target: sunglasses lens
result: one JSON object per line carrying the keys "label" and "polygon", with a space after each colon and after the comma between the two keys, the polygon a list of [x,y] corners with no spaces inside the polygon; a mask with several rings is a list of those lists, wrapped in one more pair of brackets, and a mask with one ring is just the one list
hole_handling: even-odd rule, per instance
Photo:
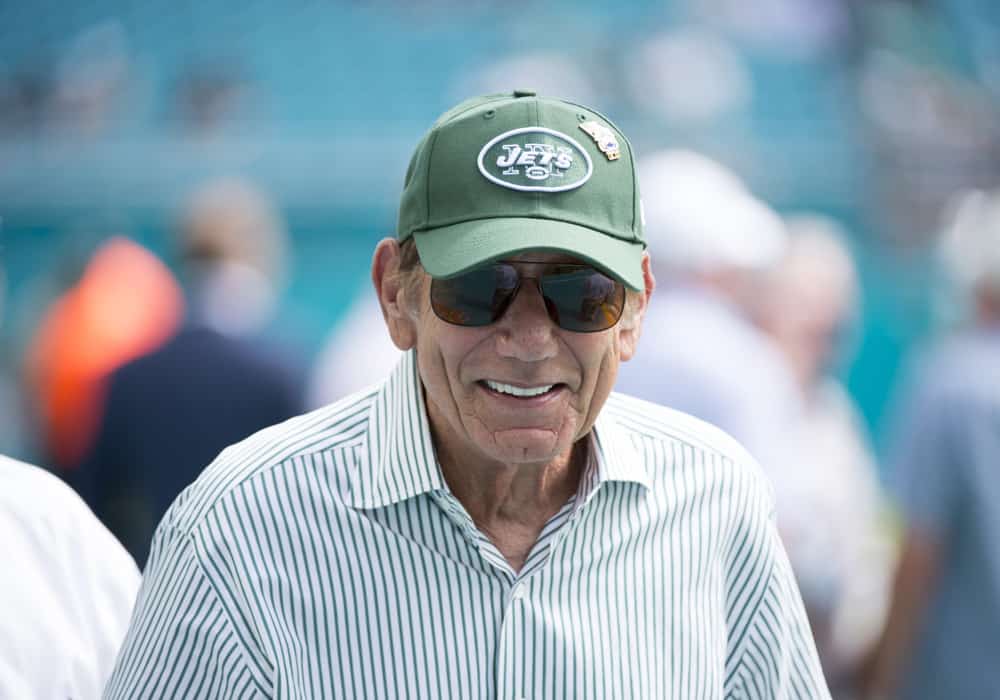
{"label": "sunglasses lens", "polygon": [[576,332],[594,332],[608,329],[615,325],[621,317],[625,301],[625,290],[623,285],[590,267],[573,267],[564,271],[556,270],[543,276],[540,281],[541,289],[553,320],[563,329]]}
{"label": "sunglasses lens", "polygon": [[431,306],[437,316],[448,323],[464,326],[482,326],[491,324],[501,316],[517,289],[519,273],[510,265],[499,263],[478,268],[449,279],[433,279],[431,286]]}
{"label": "sunglasses lens", "polygon": [[[623,285],[590,267],[573,265],[558,267],[542,276],[539,283],[549,315],[556,324],[566,330],[577,332],[593,332],[605,330],[615,325],[621,317],[625,301],[625,290]],[[518,289],[519,273],[515,267],[506,263],[496,263],[474,269],[450,279],[433,279],[431,286],[431,306],[437,316],[446,322],[462,326],[484,326],[493,323],[503,315]]]}

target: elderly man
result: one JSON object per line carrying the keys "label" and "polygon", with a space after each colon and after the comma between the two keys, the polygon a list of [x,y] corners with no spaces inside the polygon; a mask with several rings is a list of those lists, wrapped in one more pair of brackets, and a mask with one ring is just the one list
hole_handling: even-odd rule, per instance
{"label": "elderly man", "polygon": [[654,405],[611,394],[619,363],[635,353],[643,311],[654,284],[642,237],[641,212],[630,145],[612,123],[590,108],[520,92],[465,101],[442,116],[420,143],[407,171],[396,240],[383,240],[375,251],[372,275],[391,337],[407,354],[385,384],[268,430],[226,450],[175,504],[158,529],[135,619],[108,690],[108,697],[495,698],[828,698],[800,600],[774,527],[770,491],[754,461],[732,441],[705,424]]}

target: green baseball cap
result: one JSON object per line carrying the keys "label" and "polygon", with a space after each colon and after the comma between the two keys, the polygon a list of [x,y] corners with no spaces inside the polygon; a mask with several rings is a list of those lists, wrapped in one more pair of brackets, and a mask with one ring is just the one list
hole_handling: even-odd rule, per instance
{"label": "green baseball cap", "polygon": [[413,236],[424,268],[433,277],[446,278],[493,260],[531,250],[563,252],[586,260],[636,290],[645,288],[640,260],[645,247],[640,199],[631,145],[613,122],[592,109],[566,101],[541,97],[528,90],[469,99],[442,115],[420,141],[408,167],[399,212],[397,236],[401,242]]}

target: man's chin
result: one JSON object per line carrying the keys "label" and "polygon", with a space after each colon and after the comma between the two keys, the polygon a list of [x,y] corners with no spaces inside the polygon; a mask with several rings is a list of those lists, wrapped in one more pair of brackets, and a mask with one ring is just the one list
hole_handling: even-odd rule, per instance
{"label": "man's chin", "polygon": [[572,447],[571,442],[564,445],[558,433],[552,429],[534,428],[517,428],[495,432],[494,437],[494,444],[502,460],[511,463],[542,463],[551,461]]}

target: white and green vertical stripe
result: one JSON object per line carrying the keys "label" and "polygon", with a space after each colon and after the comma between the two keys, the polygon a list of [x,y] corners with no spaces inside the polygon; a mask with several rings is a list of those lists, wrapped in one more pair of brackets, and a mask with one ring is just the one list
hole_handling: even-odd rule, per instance
{"label": "white and green vertical stripe", "polygon": [[676,412],[619,395],[611,396],[592,434],[593,459],[577,494],[547,525],[522,571],[515,573],[450,494],[436,464],[413,357],[409,353],[384,386],[264,431],[226,450],[176,502],[159,527],[130,630],[107,690],[106,698],[396,698],[605,699],[828,698],[800,600],[774,527],[770,491],[748,455],[718,431]]}

